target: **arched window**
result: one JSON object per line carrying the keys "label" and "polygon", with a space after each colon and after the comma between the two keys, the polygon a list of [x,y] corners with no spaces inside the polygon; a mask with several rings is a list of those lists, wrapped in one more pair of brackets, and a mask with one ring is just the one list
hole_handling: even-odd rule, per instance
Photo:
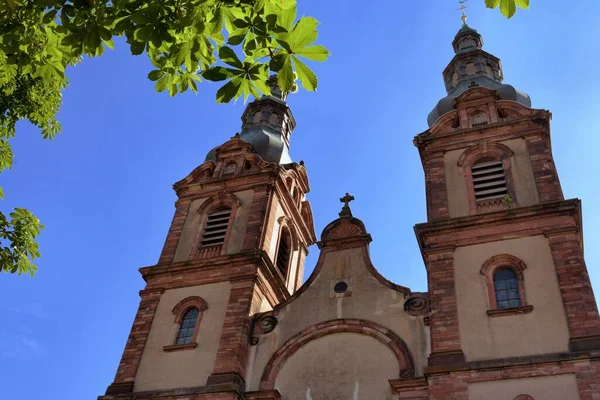
{"label": "arched window", "polygon": [[277,250],[276,265],[282,275],[286,278],[287,276],[289,266],[291,251],[291,238],[289,232],[286,228],[282,228]]}
{"label": "arched window", "polygon": [[482,142],[465,150],[458,160],[458,164],[463,170],[468,196],[470,214],[496,211],[518,206],[518,200],[515,196],[515,192],[511,177],[511,160],[513,153],[511,149],[501,143],[493,142]]}
{"label": "arched window", "polygon": [[508,193],[507,183],[503,163],[501,160],[487,160],[483,161],[479,161],[472,166],[471,171],[472,171],[473,187],[476,201],[489,200],[491,199],[502,198]]}
{"label": "arched window", "polygon": [[516,314],[523,314],[532,312],[533,306],[527,304],[527,300],[525,294],[525,279],[524,275],[527,267],[523,261],[516,257],[508,254],[501,254],[490,258],[483,265],[480,272],[484,277],[486,285],[488,289],[490,310],[487,312],[489,316],[493,317]]}
{"label": "arched window", "polygon": [[278,113],[272,113],[269,118],[269,122],[272,124],[276,125],[280,123],[280,118]]}
{"label": "arched window", "polygon": [[535,400],[534,398],[530,396],[525,394],[521,394],[521,395],[516,396],[514,400]]}
{"label": "arched window", "polygon": [[223,244],[228,230],[231,214],[231,208],[227,207],[224,207],[210,213],[207,217],[203,234],[200,245],[200,247],[208,247],[221,245]]}
{"label": "arched window", "polygon": [[174,322],[176,324],[175,337],[170,339],[170,344],[163,346],[163,350],[167,352],[194,349],[197,345],[197,338],[200,326],[200,322],[204,313],[208,308],[207,304],[201,297],[195,296],[191,296],[182,300],[174,307],[172,311],[175,317]]}
{"label": "arched window", "polygon": [[175,343],[177,345],[190,344],[193,340],[195,335],[194,335],[198,318],[200,311],[196,308],[191,308],[186,311],[180,324],[178,332]]}
{"label": "arched window", "polygon": [[261,111],[257,111],[253,116],[252,121],[254,123],[259,123],[262,117],[262,113]]}
{"label": "arched window", "polygon": [[516,308],[521,306],[521,300],[519,290],[519,283],[515,271],[508,268],[504,268],[496,271],[493,276],[494,288],[496,303],[496,308],[499,309]]}

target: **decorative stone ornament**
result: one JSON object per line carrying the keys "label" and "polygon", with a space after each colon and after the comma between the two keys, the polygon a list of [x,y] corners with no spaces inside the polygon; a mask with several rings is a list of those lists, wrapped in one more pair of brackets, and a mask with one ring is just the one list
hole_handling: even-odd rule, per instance
{"label": "decorative stone ornament", "polygon": [[407,299],[404,304],[404,309],[406,313],[412,316],[420,316],[429,313],[429,303],[427,294],[423,293],[411,293]]}

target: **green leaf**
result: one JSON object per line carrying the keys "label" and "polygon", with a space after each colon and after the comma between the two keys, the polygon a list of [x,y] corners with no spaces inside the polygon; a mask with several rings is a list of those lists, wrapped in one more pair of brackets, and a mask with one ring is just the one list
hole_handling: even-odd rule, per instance
{"label": "green leaf", "polygon": [[164,71],[160,70],[154,70],[148,73],[148,79],[152,81],[156,81],[158,80],[165,75]]}
{"label": "green leaf", "polygon": [[132,55],[139,55],[143,53],[145,49],[146,45],[144,42],[133,42],[130,47]]}
{"label": "green leaf", "polygon": [[290,55],[287,53],[282,51],[278,53],[273,56],[270,62],[270,69],[275,72],[276,72],[280,71],[282,67],[283,69],[284,64],[289,57]]}
{"label": "green leaf", "polygon": [[244,30],[237,30],[231,33],[231,34],[228,39],[228,44],[231,45],[235,46],[241,44],[245,37],[248,32],[248,28]]}
{"label": "green leaf", "polygon": [[265,95],[270,95],[271,93],[270,87],[269,86],[266,82],[266,80],[260,79],[256,79],[258,80],[253,80],[253,82],[261,93]]}
{"label": "green leaf", "polygon": [[34,76],[44,78],[42,79],[49,80],[60,79],[64,78],[64,68],[61,63],[52,62],[48,62],[47,64],[42,65],[35,70]]}
{"label": "green leaf", "polygon": [[153,26],[149,25],[136,29],[135,32],[134,30],[133,37],[138,41],[146,41],[150,40],[151,37],[154,31],[154,30]]}
{"label": "green leaf", "polygon": [[511,18],[516,12],[517,7],[525,9],[529,9],[529,0],[485,0],[485,3],[488,8],[495,8],[500,7],[500,10],[503,15],[508,18]]}
{"label": "green leaf", "polygon": [[142,10],[135,13],[131,15],[131,19],[135,24],[140,25],[144,25],[149,24],[153,22],[150,18],[146,13],[146,12]]}
{"label": "green leaf", "polygon": [[316,61],[323,62],[328,58],[330,54],[324,46],[320,45],[316,45],[314,46],[310,46],[296,51],[296,55],[297,54],[311,60]]}
{"label": "green leaf", "polygon": [[195,79],[194,81],[193,79],[189,81],[191,89],[194,93],[197,93],[198,89],[197,85],[195,81]]}
{"label": "green leaf", "polygon": [[528,9],[529,7],[529,0],[516,0],[516,4],[519,8]]}
{"label": "green leaf", "polygon": [[188,90],[190,80],[188,76],[184,75],[181,78],[181,83],[179,88],[179,92],[182,93],[183,93]]}
{"label": "green leaf", "polygon": [[235,54],[234,50],[229,47],[225,46],[224,46],[219,49],[219,58],[225,63],[234,67],[241,69],[243,68],[243,65],[236,54]]}
{"label": "green leaf", "polygon": [[500,5],[500,1],[502,0],[485,0],[486,7],[494,9],[498,7]]}
{"label": "green leaf", "polygon": [[303,48],[312,43],[317,39],[317,28],[318,22],[315,18],[309,17],[302,17],[296,24],[293,29],[287,40],[289,44],[293,51]]}
{"label": "green leaf", "polygon": [[48,24],[52,22],[56,17],[58,10],[56,9],[45,14],[42,20],[43,25],[44,24]]}
{"label": "green leaf", "polygon": [[96,56],[100,56],[104,53],[104,49],[105,49],[104,45],[101,43],[96,49],[94,55]]}
{"label": "green leaf", "polygon": [[236,75],[235,71],[243,73],[245,71],[238,71],[227,68],[220,66],[216,66],[208,69],[202,72],[202,77],[210,81],[222,81],[226,79],[231,78]]}
{"label": "green leaf", "polygon": [[243,95],[244,99],[244,103],[246,103],[248,98],[251,93],[251,89],[250,89],[252,86],[250,82],[246,79],[242,79],[241,84],[240,90]]}
{"label": "green leaf", "polygon": [[86,52],[90,52],[96,49],[101,43],[101,39],[99,30],[97,26],[95,26],[90,29],[89,29],[84,38],[84,39],[83,43],[86,48]]}
{"label": "green leaf", "polygon": [[[248,81],[248,91],[254,98],[258,100],[261,96],[259,91],[257,90],[255,84],[254,86],[253,81]],[[245,101],[246,103],[248,97],[246,94],[245,97]]]}
{"label": "green leaf", "polygon": [[172,97],[176,95],[178,91],[177,82],[176,84],[175,79],[172,79],[169,84],[168,86],[169,88],[169,95]]}
{"label": "green leaf", "polygon": [[277,75],[278,85],[282,92],[287,93],[292,89],[294,82],[292,63],[291,57],[287,57],[282,67],[279,71]]}
{"label": "green leaf", "polygon": [[237,94],[241,87],[242,80],[236,77],[220,88],[217,92],[217,103],[227,103],[233,99]]}
{"label": "green leaf", "polygon": [[104,41],[104,43],[109,49],[114,50],[114,43],[112,39],[110,40],[108,40]]}
{"label": "green leaf", "polygon": [[155,87],[156,91],[158,92],[162,92],[166,90],[170,80],[170,77],[167,75],[165,75],[162,77],[156,82]]}
{"label": "green leaf", "polygon": [[99,34],[102,40],[107,41],[111,39],[112,37],[112,33],[106,28],[102,26],[100,26],[99,28],[98,26]]}
{"label": "green leaf", "polygon": [[318,84],[318,80],[316,75],[310,68],[300,61],[297,57],[293,56],[293,60],[296,71],[299,79],[303,87],[309,91],[316,91]]}
{"label": "green leaf", "polygon": [[501,0],[500,5],[500,10],[502,14],[506,17],[510,19],[516,12],[516,5],[515,0]]}
{"label": "green leaf", "polygon": [[278,25],[279,25],[288,31],[290,31],[296,18],[297,10],[295,6],[283,9],[279,12],[277,20]]}
{"label": "green leaf", "polygon": [[188,42],[180,44],[178,50],[175,54],[175,59],[173,62],[173,66],[180,66],[185,64],[187,69],[188,65],[192,70],[191,56],[191,52],[193,43]]}

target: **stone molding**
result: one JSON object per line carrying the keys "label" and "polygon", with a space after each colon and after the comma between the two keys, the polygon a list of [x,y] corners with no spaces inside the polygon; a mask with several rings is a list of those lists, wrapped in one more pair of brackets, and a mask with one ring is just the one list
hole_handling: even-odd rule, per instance
{"label": "stone molding", "polygon": [[303,346],[308,343],[323,336],[338,333],[354,333],[366,335],[376,339],[385,345],[393,352],[397,359],[400,367],[399,376],[400,379],[409,379],[414,377],[414,365],[409,351],[403,340],[392,331],[376,323],[369,321],[354,319],[338,319],[320,323],[306,329],[296,335],[290,339],[275,352],[267,364],[263,373],[260,384],[260,390],[273,390],[278,373],[286,361]]}

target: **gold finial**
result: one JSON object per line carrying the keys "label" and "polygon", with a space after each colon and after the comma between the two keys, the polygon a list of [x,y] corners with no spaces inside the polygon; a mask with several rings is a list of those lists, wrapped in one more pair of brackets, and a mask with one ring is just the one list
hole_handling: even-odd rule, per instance
{"label": "gold finial", "polygon": [[463,21],[463,25],[467,25],[466,24],[467,17],[465,11],[469,6],[466,6],[465,3],[469,1],[467,0],[459,0],[460,5],[461,5],[457,10],[461,11],[462,13],[461,20]]}

